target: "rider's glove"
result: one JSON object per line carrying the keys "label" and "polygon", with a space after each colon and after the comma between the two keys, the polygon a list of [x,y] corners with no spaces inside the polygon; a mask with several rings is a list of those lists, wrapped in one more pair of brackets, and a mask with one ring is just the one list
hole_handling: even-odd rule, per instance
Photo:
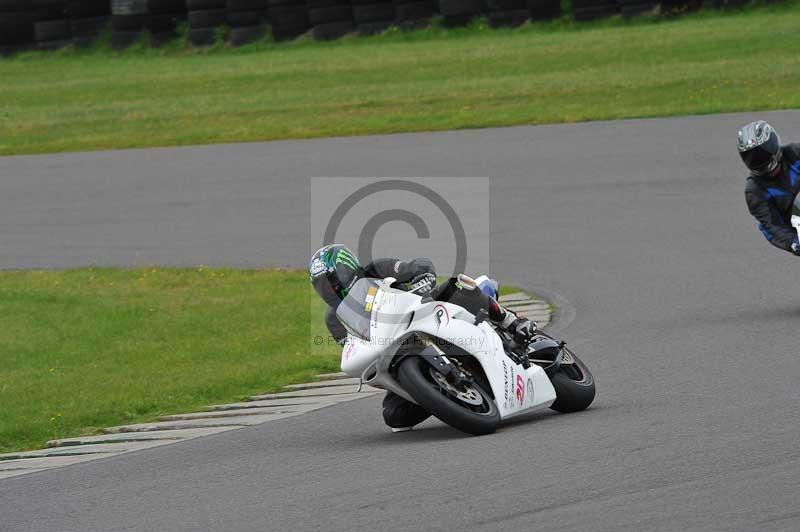
{"label": "rider's glove", "polygon": [[510,326],[508,330],[513,336],[516,343],[524,343],[530,340],[536,330],[536,326],[534,322],[524,318],[517,318]]}
{"label": "rider's glove", "polygon": [[425,274],[435,274],[434,266],[431,260],[426,258],[417,258],[412,260],[408,264],[409,270],[412,277],[412,283],[414,278],[420,277]]}
{"label": "rider's glove", "polygon": [[401,289],[419,294],[428,294],[436,284],[436,278],[434,274],[430,273],[423,273],[423,274],[415,276],[411,281],[401,284]]}
{"label": "rider's glove", "polygon": [[796,241],[794,241],[791,245],[791,250],[796,256],[800,256],[800,242]]}

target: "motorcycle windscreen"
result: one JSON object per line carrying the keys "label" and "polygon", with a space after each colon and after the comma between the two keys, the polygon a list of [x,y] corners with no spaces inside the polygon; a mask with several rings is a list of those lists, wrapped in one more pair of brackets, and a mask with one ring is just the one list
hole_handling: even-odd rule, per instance
{"label": "motorcycle windscreen", "polygon": [[364,278],[357,281],[350,289],[347,295],[338,307],[336,313],[338,318],[348,331],[351,334],[364,340],[370,340],[370,328],[374,299],[378,292],[379,283],[376,280]]}

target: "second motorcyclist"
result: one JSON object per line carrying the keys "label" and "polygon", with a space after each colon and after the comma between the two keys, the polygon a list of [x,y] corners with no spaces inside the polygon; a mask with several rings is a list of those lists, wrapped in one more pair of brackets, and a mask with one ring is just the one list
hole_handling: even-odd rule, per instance
{"label": "second motorcyclist", "polygon": [[746,182],[745,195],[749,212],[759,223],[759,229],[767,240],[776,247],[800,256],[800,243],[797,230],[793,226],[791,221],[794,204],[800,189],[800,144],[781,145],[780,137],[773,127],[764,121],[756,121],[743,126],[738,132],[738,150],[743,161],[750,172]]}

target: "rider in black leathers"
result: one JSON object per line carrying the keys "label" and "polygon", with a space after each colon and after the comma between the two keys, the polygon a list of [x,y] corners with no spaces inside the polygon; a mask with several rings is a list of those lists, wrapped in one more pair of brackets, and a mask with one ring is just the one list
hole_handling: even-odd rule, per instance
{"label": "rider in black leathers", "polygon": [[797,230],[790,224],[795,199],[800,191],[800,144],[781,145],[777,131],[764,121],[755,121],[739,129],[738,148],[743,160],[750,171],[746,184],[745,195],[749,211],[759,223],[759,230],[772,245],[800,256],[800,243]]}
{"label": "rider in black leathers", "polygon": [[[390,258],[376,259],[362,267],[350,250],[341,245],[329,245],[322,248],[315,253],[310,262],[309,271],[312,283],[316,291],[328,304],[325,320],[332,337],[337,343],[344,343],[348,333],[336,315],[336,309],[349,288],[360,278],[381,278],[392,277],[396,279],[394,287],[407,290],[426,283],[433,287],[436,278],[433,264],[429,259],[421,258],[406,261]],[[537,327],[531,321],[517,316],[497,303],[496,299],[476,288],[472,290],[457,287],[450,281],[433,289],[430,296],[461,306],[476,315],[482,309],[488,313],[488,319],[520,340],[530,337]],[[383,402],[383,416],[386,424],[394,429],[408,428],[427,419],[430,414],[419,406],[391,392],[387,392]]]}

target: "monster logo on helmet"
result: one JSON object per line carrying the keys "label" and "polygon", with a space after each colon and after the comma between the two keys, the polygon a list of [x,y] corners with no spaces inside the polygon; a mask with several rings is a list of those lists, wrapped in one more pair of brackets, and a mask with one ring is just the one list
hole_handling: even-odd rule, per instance
{"label": "monster logo on helmet", "polygon": [[318,294],[330,305],[337,305],[339,301],[343,299],[349,289],[356,280],[359,267],[359,261],[351,251],[343,245],[331,244],[320,248],[311,259],[309,266],[309,274],[313,285]]}
{"label": "monster logo on helmet", "polygon": [[344,264],[344,265],[354,269],[358,269],[359,265],[357,258],[347,248],[342,246],[337,249],[332,249],[331,251],[334,255],[334,259],[333,263],[334,267],[338,264]]}

